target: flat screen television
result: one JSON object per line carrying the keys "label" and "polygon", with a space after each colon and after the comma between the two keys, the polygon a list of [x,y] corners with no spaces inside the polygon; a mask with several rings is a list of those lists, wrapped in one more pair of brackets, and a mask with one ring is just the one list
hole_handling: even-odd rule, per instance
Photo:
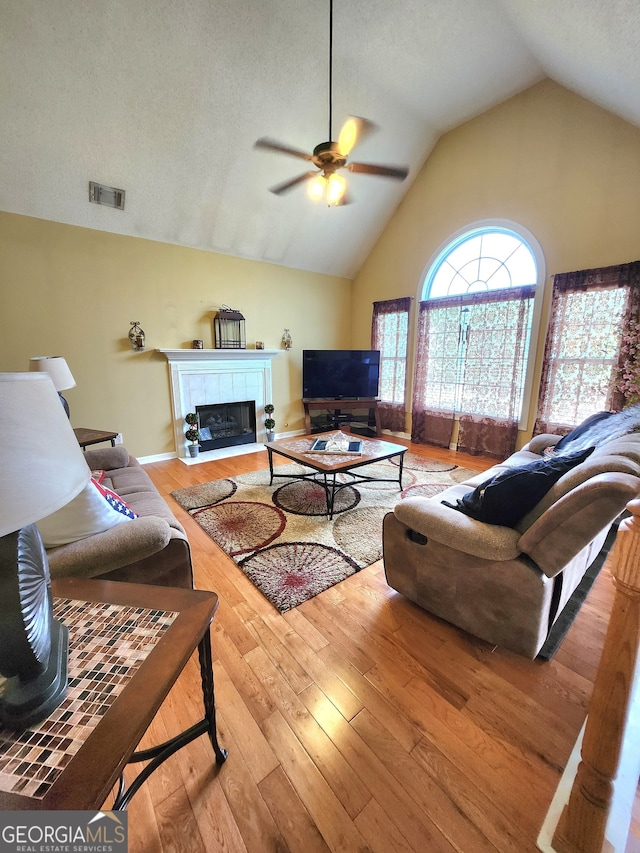
{"label": "flat screen television", "polygon": [[374,398],[378,396],[380,353],[378,350],[303,350],[302,372],[303,376],[303,399],[319,399]]}

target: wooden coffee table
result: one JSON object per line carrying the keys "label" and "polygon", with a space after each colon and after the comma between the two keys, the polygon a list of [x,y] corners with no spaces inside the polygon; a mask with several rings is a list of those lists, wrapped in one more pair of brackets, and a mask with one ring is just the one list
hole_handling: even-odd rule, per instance
{"label": "wooden coffee table", "polygon": [[[341,489],[359,482],[397,482],[402,491],[403,459],[408,447],[376,439],[362,439],[362,453],[358,455],[349,453],[341,454],[330,454],[310,453],[310,448],[317,439],[337,435],[338,431],[274,441],[265,445],[268,453],[270,476],[270,485],[276,477],[291,479],[308,479],[318,483],[325,489],[327,506],[327,517],[332,520],[336,495]],[[359,469],[370,464],[399,456],[397,477],[388,479],[364,474],[353,469]],[[277,474],[273,464],[273,453],[312,469],[309,473],[299,474]],[[337,480],[338,473],[347,475],[352,479],[345,481]]]}

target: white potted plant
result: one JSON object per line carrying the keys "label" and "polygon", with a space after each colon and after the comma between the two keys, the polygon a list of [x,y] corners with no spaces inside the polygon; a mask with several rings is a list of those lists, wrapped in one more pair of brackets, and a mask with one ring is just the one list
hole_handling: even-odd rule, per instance
{"label": "white potted plant", "polygon": [[265,405],[264,409],[266,417],[264,422],[267,433],[267,442],[273,442],[275,438],[275,432],[274,434],[275,424],[275,420],[271,417],[274,411],[274,406],[270,403]]}
{"label": "white potted plant", "polygon": [[191,457],[197,457],[199,450],[199,438],[198,419],[196,413],[189,413],[184,417],[188,427],[185,433],[186,439],[192,443],[188,447],[188,449]]}

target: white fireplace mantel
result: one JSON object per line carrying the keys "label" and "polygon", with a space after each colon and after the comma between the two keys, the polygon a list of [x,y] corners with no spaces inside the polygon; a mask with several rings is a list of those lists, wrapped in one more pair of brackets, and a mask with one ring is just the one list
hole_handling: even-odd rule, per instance
{"label": "white fireplace mantel", "polygon": [[[256,410],[256,443],[228,449],[233,456],[235,451],[247,452],[263,447],[266,437],[264,426],[264,405],[272,400],[271,360],[283,350],[201,349],[156,349],[168,359],[170,371],[172,414],[176,451],[179,458],[188,464],[192,461],[189,456],[184,435],[186,414],[195,411],[198,406],[255,400]],[[231,455],[222,448],[200,455],[205,457]]]}
{"label": "white fireplace mantel", "polygon": [[225,361],[230,359],[244,361],[271,359],[284,350],[275,349],[271,350],[243,349],[192,349],[183,348],[179,349],[157,349],[156,351],[165,355],[169,363],[173,362]]}

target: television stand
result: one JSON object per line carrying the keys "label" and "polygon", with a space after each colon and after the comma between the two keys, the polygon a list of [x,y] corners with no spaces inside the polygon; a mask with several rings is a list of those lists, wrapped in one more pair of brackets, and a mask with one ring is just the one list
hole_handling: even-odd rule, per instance
{"label": "television stand", "polygon": [[[339,429],[343,426],[349,426],[359,422],[372,431],[376,437],[382,437],[378,407],[378,400],[374,398],[344,398],[340,399],[330,398],[303,398],[306,435],[312,435],[311,411],[326,411],[326,422],[316,431],[320,432],[332,429]],[[358,417],[353,413],[360,410],[366,411],[367,415]]]}

